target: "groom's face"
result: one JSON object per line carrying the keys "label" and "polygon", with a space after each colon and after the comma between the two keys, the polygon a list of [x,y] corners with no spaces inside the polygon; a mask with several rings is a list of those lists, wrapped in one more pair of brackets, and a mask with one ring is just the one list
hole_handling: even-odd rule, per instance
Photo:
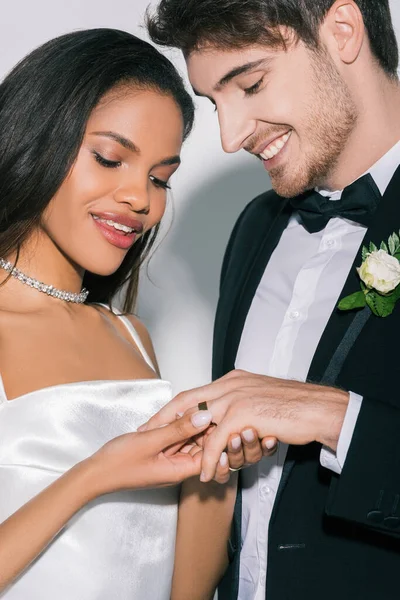
{"label": "groom's face", "polygon": [[330,56],[325,52],[310,51],[301,41],[290,45],[286,50],[257,46],[242,49],[226,50],[207,48],[194,52],[187,57],[189,77],[196,94],[207,97],[215,104],[220,126],[222,146],[226,152],[236,152],[242,148],[258,157],[268,172],[275,190],[282,196],[291,197],[313,187],[329,183],[329,179],[340,166],[340,156],[355,125],[357,118],[356,108],[346,84]]}

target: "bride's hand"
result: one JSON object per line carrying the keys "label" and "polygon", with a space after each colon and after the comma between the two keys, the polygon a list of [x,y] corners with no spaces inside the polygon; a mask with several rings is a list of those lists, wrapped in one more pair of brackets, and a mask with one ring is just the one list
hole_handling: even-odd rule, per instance
{"label": "bride's hand", "polygon": [[[188,478],[200,474],[202,452],[187,452],[181,450],[190,439],[207,429],[212,421],[212,414],[208,411],[200,411],[190,415],[186,415],[170,424],[150,431],[125,434],[114,439],[109,442],[87,460],[90,462],[95,496],[123,489],[133,489],[161,487],[175,485]],[[172,453],[167,450],[174,446],[179,449]]]}

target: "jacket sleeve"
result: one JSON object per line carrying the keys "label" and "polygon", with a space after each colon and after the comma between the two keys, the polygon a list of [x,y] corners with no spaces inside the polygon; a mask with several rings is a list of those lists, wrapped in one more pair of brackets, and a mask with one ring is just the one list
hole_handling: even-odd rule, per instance
{"label": "jacket sleeve", "polygon": [[392,535],[400,536],[400,407],[393,401],[380,401],[368,396],[364,398],[341,475],[333,475],[326,511],[328,515],[359,523],[371,529]]}

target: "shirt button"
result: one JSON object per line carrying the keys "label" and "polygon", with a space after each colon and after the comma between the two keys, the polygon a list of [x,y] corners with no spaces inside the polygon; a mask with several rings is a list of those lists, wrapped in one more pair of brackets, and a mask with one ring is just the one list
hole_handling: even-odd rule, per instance
{"label": "shirt button", "polygon": [[289,317],[291,320],[295,320],[299,319],[300,315],[300,312],[296,310],[294,310],[289,313]]}
{"label": "shirt button", "polygon": [[261,494],[264,498],[265,497],[271,494],[271,490],[272,491],[270,487],[266,485],[265,485],[261,487]]}
{"label": "shirt button", "polygon": [[336,241],[333,239],[327,239],[326,242],[326,247],[331,249],[335,247],[336,245]]}

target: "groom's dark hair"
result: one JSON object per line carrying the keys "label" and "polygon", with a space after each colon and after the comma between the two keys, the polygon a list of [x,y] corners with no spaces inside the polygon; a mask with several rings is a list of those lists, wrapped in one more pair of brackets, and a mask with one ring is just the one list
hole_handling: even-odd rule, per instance
{"label": "groom's dark hair", "polygon": [[[151,39],[157,44],[181,49],[186,55],[206,44],[222,49],[240,48],[259,43],[275,47],[286,45],[279,28],[281,26],[291,28],[300,40],[310,47],[319,48],[319,27],[335,0],[161,0],[155,13],[147,15],[147,26]],[[362,14],[372,52],[380,65],[389,76],[396,78],[399,58],[397,42],[392,23],[389,4],[389,0],[355,0]]]}

